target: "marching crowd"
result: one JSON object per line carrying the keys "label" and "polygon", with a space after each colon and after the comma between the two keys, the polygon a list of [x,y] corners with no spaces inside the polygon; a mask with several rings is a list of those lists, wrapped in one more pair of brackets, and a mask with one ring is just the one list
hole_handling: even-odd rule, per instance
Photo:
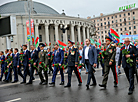
{"label": "marching crowd", "polygon": [[[130,43],[131,42],[129,38],[125,38],[124,43],[125,44],[114,43],[110,43],[113,41],[108,37],[106,37],[106,42],[105,46],[100,46],[96,44],[91,44],[91,43],[90,39],[86,39],[85,44],[85,46],[82,45],[78,47],[78,48],[74,46],[75,43],[70,40],[68,40],[68,48],[67,46],[65,51],[56,43],[52,49],[48,48],[45,51],[45,46],[42,42],[39,46],[36,51],[35,45],[31,45],[31,50],[30,51],[27,49],[27,45],[22,45],[22,48],[20,52],[20,54],[18,48],[15,48],[13,53],[13,49],[6,49],[4,54],[3,50],[0,53],[0,58],[1,72],[0,81],[5,81],[3,82],[8,83],[10,82],[15,83],[19,81],[18,75],[22,78],[22,82],[19,84],[24,84],[28,85],[33,83],[34,77],[34,73],[39,75],[40,81],[39,85],[47,85],[48,83],[48,73],[49,75],[52,71],[52,79],[50,83],[49,82],[49,86],[55,86],[56,76],[59,71],[60,71],[61,79],[61,83],[58,85],[64,85],[65,83],[64,75],[65,71],[64,72],[65,68],[68,75],[68,80],[67,85],[63,86],[66,87],[64,88],[71,87],[71,80],[72,72],[74,72],[75,73],[78,80],[78,86],[81,86],[82,84],[81,69],[84,68],[86,69],[86,74],[88,74],[87,85],[86,83],[86,88],[89,89],[89,86],[95,86],[97,85],[96,79],[94,74],[95,72],[95,68],[99,68],[99,62],[103,70],[102,71],[103,80],[102,83],[98,86],[106,88],[108,79],[108,75],[111,68],[114,78],[114,87],[118,87],[118,78],[119,74],[121,74],[120,68],[121,64],[123,68],[127,79],[128,79],[129,85],[129,90],[128,95],[132,94],[134,90],[134,77],[136,65],[138,54],[137,48],[138,46]],[[26,78],[28,74],[29,76],[29,80],[30,81],[26,82]],[[14,73],[14,79],[12,79],[12,73]],[[92,84],[90,85],[91,80],[92,78]],[[22,71],[22,67],[23,69],[23,74]],[[4,76],[5,78],[2,77]]]}

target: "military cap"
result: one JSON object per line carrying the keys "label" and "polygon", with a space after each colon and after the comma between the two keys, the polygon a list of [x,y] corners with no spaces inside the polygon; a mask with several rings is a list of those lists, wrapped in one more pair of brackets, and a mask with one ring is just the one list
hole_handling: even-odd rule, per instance
{"label": "military cap", "polygon": [[75,44],[73,41],[69,40],[68,39],[68,43]]}
{"label": "military cap", "polygon": [[112,41],[112,40],[108,35],[106,38],[105,36],[106,41],[109,40],[107,41]]}

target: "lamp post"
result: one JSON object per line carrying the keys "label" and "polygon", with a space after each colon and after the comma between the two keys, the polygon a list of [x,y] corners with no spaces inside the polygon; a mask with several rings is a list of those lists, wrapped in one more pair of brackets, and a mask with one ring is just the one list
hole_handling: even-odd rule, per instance
{"label": "lamp post", "polygon": [[[63,35],[63,36],[67,36],[65,34],[67,29],[67,25],[61,24],[60,27],[62,31]],[[67,41],[67,37],[65,37],[65,43]]]}

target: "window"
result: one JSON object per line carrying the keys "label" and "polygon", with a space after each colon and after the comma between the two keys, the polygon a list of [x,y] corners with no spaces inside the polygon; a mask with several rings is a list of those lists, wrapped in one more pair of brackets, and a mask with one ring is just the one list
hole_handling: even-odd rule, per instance
{"label": "window", "polygon": [[122,36],[122,33],[121,34]]}
{"label": "window", "polygon": [[124,15],[125,17],[125,14]]}
{"label": "window", "polygon": [[39,41],[42,42],[42,35],[39,35]]}
{"label": "window", "polygon": [[103,19],[106,20],[106,18]]}
{"label": "window", "polygon": [[99,31],[99,28],[98,29]]}
{"label": "window", "polygon": [[119,25],[122,26],[122,24]]}
{"label": "window", "polygon": [[103,39],[103,36],[102,37]]}
{"label": "window", "polygon": [[129,25],[131,25],[131,22],[129,22]]}
{"label": "window", "polygon": [[130,15],[130,13],[127,14]]}
{"label": "window", "polygon": [[116,22],[117,24],[117,19]]}
{"label": "window", "polygon": [[113,20],[112,23],[114,23]]}
{"label": "window", "polygon": [[122,21],[120,18],[120,23]]}
{"label": "window", "polygon": [[133,24],[135,24],[135,21],[133,21]]}
{"label": "window", "polygon": [[101,20],[102,22],[102,19]]}
{"label": "window", "polygon": [[136,29],[136,26],[134,26],[134,29]]}
{"label": "window", "polygon": [[97,22],[99,22],[99,19],[97,19]]}
{"label": "window", "polygon": [[104,32],[107,33],[107,31]]}
{"label": "window", "polygon": [[116,24],[116,27],[118,27],[118,24]]}
{"label": "window", "polygon": [[131,35],[131,32],[128,33]]}
{"label": "window", "polygon": [[112,18],[113,20],[113,15]]}
{"label": "window", "polygon": [[108,19],[109,21],[109,16]]}
{"label": "window", "polygon": [[125,30],[127,30],[126,27]]}
{"label": "window", "polygon": [[126,23],[123,24],[126,25]]}
{"label": "window", "polygon": [[99,26],[99,23],[96,25]]}
{"label": "window", "polygon": [[129,30],[131,30],[131,27],[129,27]]}
{"label": "window", "polygon": [[99,38],[101,37],[99,36],[98,36]]}
{"label": "window", "polygon": [[106,30],[106,25],[105,28]]}
{"label": "window", "polygon": [[54,41],[56,41],[55,34],[54,35]]}
{"label": "window", "polygon": [[135,14],[135,12],[132,13]]}
{"label": "window", "polygon": [[106,22],[104,22],[104,25],[106,25]]}
{"label": "window", "polygon": [[104,42],[104,40],[101,41]]}
{"label": "window", "polygon": [[128,20],[130,20],[130,17],[128,17]]}
{"label": "window", "polygon": [[121,13],[119,16],[121,17]]}
{"label": "window", "polygon": [[134,34],[136,34],[136,31],[134,31]]}
{"label": "window", "polygon": [[101,25],[102,27],[102,22]]}
{"label": "window", "polygon": [[95,23],[95,20],[94,21]]}
{"label": "window", "polygon": [[103,31],[101,31],[101,34],[103,34]]}
{"label": "window", "polygon": [[108,22],[108,25],[110,25],[110,22]]}
{"label": "window", "polygon": [[126,22],[126,18],[124,18],[124,22]]}
{"label": "window", "polygon": [[135,20],[135,16],[134,15],[133,20]]}
{"label": "window", "polygon": [[122,28],[120,28],[120,31],[122,31]]}
{"label": "window", "polygon": [[115,30],[118,31],[118,29]]}
{"label": "window", "polygon": [[117,14],[115,17],[117,18]]}

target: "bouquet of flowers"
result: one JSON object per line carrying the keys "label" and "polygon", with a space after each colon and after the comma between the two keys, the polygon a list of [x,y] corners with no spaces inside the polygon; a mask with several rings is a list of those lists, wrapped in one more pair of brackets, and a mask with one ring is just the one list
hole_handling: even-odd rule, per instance
{"label": "bouquet of flowers", "polygon": [[38,69],[34,64],[34,63],[33,59],[29,58],[29,61],[33,66],[34,67],[38,70]]}
{"label": "bouquet of flowers", "polygon": [[82,64],[78,64],[78,69],[82,69]]}
{"label": "bouquet of flowers", "polygon": [[[126,50],[124,46],[121,50],[123,55],[124,56],[129,54],[130,52],[131,51],[127,51],[127,48]],[[129,58],[127,58],[126,62],[131,66],[133,66],[133,58],[132,60],[129,56]]]}
{"label": "bouquet of flowers", "polygon": [[82,58],[82,56],[79,56],[79,62]]}
{"label": "bouquet of flowers", "polygon": [[44,68],[45,71],[49,70],[47,69],[47,65],[43,62],[40,62],[39,65],[40,67]]}
{"label": "bouquet of flowers", "polygon": [[24,59],[24,57],[23,59],[24,55],[22,51],[19,56],[20,61],[22,62]]}
{"label": "bouquet of flowers", "polygon": [[3,60],[0,60],[0,64],[4,63],[3,62]]}

